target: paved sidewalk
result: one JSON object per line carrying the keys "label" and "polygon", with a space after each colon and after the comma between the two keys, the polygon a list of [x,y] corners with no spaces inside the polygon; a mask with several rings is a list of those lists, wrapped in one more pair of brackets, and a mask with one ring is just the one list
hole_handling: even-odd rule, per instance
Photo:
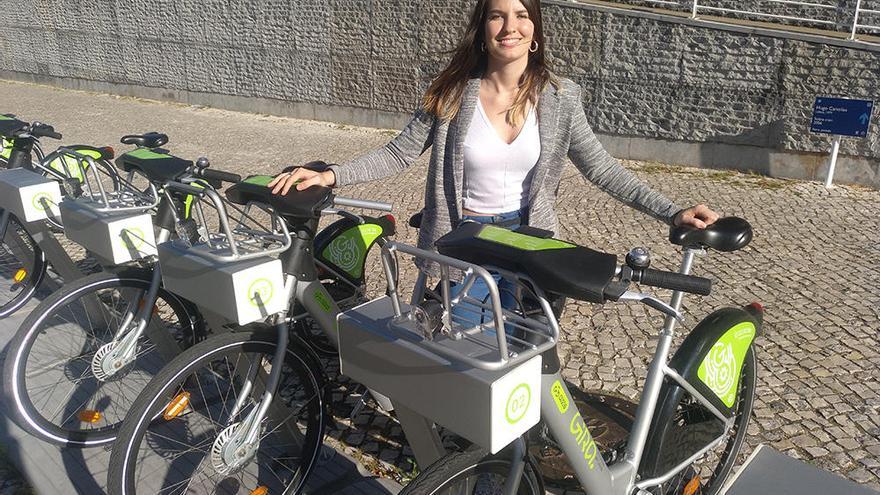
{"label": "paved sidewalk", "polygon": [[[716,285],[711,297],[686,299],[685,310],[690,328],[715,308],[759,300],[766,306],[765,335],[758,341],[759,371],[758,395],[746,445],[746,454],[761,443],[857,482],[880,489],[880,263],[880,191],[842,186],[828,192],[818,183],[779,180],[735,173],[674,167],[654,163],[625,162],[636,174],[683,206],[703,201],[724,214],[743,216],[753,224],[756,238],[748,248],[735,253],[713,253],[697,262],[695,273],[712,277]],[[395,132],[208,109],[0,82],[0,112],[18,113],[22,119],[49,122],[65,135],[64,143],[111,144],[121,151],[120,134],[156,130],[169,134],[171,141],[166,147],[178,155],[193,158],[206,154],[217,168],[249,173],[274,173],[286,165],[318,159],[339,163],[387,142]],[[633,304],[598,305],[570,303],[563,319],[564,337],[559,349],[568,379],[588,390],[601,388],[635,399],[654,345],[660,317]],[[666,227],[619,203],[588,183],[569,165],[560,184],[558,210],[561,227],[559,237],[620,255],[636,245],[650,248],[656,268],[674,269],[679,256],[666,239]],[[346,418],[357,399],[345,382],[334,392],[338,425],[329,435],[372,471],[403,481],[412,474],[411,454],[395,420],[368,407],[352,420]],[[394,202],[400,229],[398,240],[414,242],[416,233],[404,221],[422,205],[427,154],[397,178],[342,189],[343,195]],[[369,279],[373,294],[381,293],[383,280],[375,276]],[[415,271],[407,267],[401,280],[412,281]],[[380,274],[375,257],[368,268],[370,274]]]}

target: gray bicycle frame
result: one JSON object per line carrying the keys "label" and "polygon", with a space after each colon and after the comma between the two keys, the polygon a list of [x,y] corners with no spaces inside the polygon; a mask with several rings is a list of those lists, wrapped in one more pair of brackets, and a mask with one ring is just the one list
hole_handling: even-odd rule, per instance
{"label": "gray bicycle frame", "polygon": [[[668,365],[668,361],[684,292],[675,291],[667,308],[667,314],[647,376],[623,459],[609,466],[605,462],[559,371],[543,374],[541,392],[541,417],[559,446],[566,455],[583,489],[588,493],[611,495],[647,494],[646,489],[666,482],[723,441],[733,423],[733,419],[726,416],[677,372]],[[724,424],[724,432],[698,451],[665,473],[650,479],[638,479],[638,471],[663,383],[666,377],[681,386]],[[428,466],[446,454],[431,421],[408,410],[401,410],[398,405],[398,417],[419,465]],[[512,444],[512,462],[503,493],[511,495],[517,492],[525,464],[525,440],[521,437]],[[685,249],[678,273],[689,274],[696,254],[704,250]],[[427,276],[420,274],[413,295],[413,301],[421,300],[426,290]],[[641,301],[652,297],[646,294],[627,292],[620,300]],[[539,294],[541,305],[549,303]]]}

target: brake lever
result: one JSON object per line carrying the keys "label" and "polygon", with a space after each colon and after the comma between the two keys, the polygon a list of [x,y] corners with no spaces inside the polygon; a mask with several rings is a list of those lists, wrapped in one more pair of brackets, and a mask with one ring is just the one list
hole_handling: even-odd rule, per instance
{"label": "brake lever", "polygon": [[626,291],[620,296],[619,300],[624,301],[634,301],[642,303],[665,314],[674,318],[683,324],[685,317],[671,306],[651,295],[632,291]]}
{"label": "brake lever", "polygon": [[334,208],[325,208],[321,210],[322,214],[332,215],[334,214],[352,220],[356,222],[360,225],[365,223],[365,219],[358,215],[348,211]]}

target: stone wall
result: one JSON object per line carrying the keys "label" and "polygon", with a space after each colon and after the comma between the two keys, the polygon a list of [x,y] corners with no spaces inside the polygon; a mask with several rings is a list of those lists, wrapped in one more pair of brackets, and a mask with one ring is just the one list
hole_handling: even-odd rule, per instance
{"label": "stone wall", "polygon": [[[431,78],[444,64],[466,21],[470,0],[405,1],[401,0],[50,0],[0,0],[0,62],[2,75],[74,86],[187,101],[247,108],[249,101],[258,112],[311,107],[310,117],[347,120],[338,113],[320,109],[344,109],[354,122],[400,123],[412,111]],[[880,50],[711,28],[639,13],[550,0],[544,2],[548,48],[556,71],[581,83],[587,89],[585,107],[595,129],[608,139],[639,139],[643,142],[748,147],[772,153],[826,153],[831,140],[808,132],[813,99],[818,95],[875,99],[880,93]],[[855,181],[880,184],[880,133],[875,122],[866,140],[845,139],[840,152],[863,159]],[[370,114],[392,116],[390,120],[358,118]],[[768,171],[768,167],[740,163],[734,166]]]}

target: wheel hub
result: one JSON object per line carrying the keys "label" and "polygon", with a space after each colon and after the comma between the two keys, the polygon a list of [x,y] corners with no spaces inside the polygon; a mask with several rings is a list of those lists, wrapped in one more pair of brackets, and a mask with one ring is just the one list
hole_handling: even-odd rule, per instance
{"label": "wheel hub", "polygon": [[240,470],[252,460],[256,453],[259,443],[257,442],[252,445],[243,445],[236,430],[242,423],[235,423],[222,430],[212,445],[210,457],[212,466],[217,473],[224,476],[227,476]]}
{"label": "wheel hub", "polygon": [[128,362],[118,359],[114,350],[118,347],[118,342],[110,342],[100,347],[93,357],[91,364],[91,369],[94,376],[101,382],[106,382],[124,368]]}

